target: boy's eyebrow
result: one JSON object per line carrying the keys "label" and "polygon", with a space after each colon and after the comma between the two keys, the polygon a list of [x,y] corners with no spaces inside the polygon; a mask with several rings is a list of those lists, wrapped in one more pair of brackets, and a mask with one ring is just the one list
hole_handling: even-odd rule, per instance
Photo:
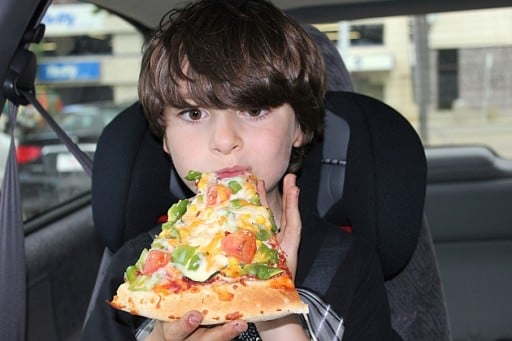
{"label": "boy's eyebrow", "polygon": [[199,108],[200,106],[194,103],[190,103],[186,100],[182,103],[185,105],[171,103],[170,106],[177,109],[186,109]]}

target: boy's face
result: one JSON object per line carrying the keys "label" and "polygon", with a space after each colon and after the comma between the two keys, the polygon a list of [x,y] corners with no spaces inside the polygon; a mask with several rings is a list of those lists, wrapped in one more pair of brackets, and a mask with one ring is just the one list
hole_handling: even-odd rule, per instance
{"label": "boy's face", "polygon": [[[248,169],[265,181],[267,193],[276,192],[278,183],[288,168],[292,147],[300,147],[304,141],[304,134],[295,118],[295,113],[288,103],[275,108],[258,108],[249,110],[229,109],[216,109],[196,107],[192,102],[190,108],[180,109],[168,106],[164,110],[166,125],[163,143],[164,149],[172,158],[175,167],[182,180],[189,170],[208,171],[221,171],[228,172],[243,169]],[[194,191],[194,184],[186,183]]]}

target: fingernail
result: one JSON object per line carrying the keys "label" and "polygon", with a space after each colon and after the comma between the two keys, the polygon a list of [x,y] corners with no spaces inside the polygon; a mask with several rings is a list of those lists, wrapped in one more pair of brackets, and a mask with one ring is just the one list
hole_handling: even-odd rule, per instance
{"label": "fingernail", "polygon": [[201,317],[196,314],[191,314],[189,317],[189,322],[194,325],[198,325],[201,321]]}
{"label": "fingernail", "polygon": [[244,332],[247,328],[247,325],[241,322],[236,322],[234,327],[236,331],[242,333],[240,332]]}

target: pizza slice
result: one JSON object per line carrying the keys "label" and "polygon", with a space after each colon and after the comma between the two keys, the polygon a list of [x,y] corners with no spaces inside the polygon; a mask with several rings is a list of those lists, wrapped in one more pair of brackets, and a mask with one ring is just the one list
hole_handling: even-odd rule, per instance
{"label": "pizza slice", "polygon": [[300,298],[287,267],[285,255],[279,246],[272,214],[269,208],[262,206],[257,190],[257,179],[251,172],[240,172],[232,174],[201,173],[190,171],[187,180],[196,180],[197,193],[194,197],[178,201],[168,209],[168,221],[162,225],[162,230],[154,239],[149,249],[144,249],[136,263],[125,270],[125,283],[120,285],[111,303],[113,307],[135,314],[164,321],[176,320],[191,310],[198,310],[204,314],[203,324],[215,324],[237,319],[253,322],[273,319],[294,313],[308,313],[308,307]]}

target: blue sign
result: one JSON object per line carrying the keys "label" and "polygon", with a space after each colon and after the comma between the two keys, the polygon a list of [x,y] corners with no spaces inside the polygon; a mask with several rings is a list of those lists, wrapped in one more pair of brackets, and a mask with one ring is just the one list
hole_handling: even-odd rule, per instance
{"label": "blue sign", "polygon": [[39,64],[37,77],[39,81],[44,82],[82,81],[96,81],[100,79],[101,73],[101,66],[99,61],[71,61],[67,62],[43,62]]}

